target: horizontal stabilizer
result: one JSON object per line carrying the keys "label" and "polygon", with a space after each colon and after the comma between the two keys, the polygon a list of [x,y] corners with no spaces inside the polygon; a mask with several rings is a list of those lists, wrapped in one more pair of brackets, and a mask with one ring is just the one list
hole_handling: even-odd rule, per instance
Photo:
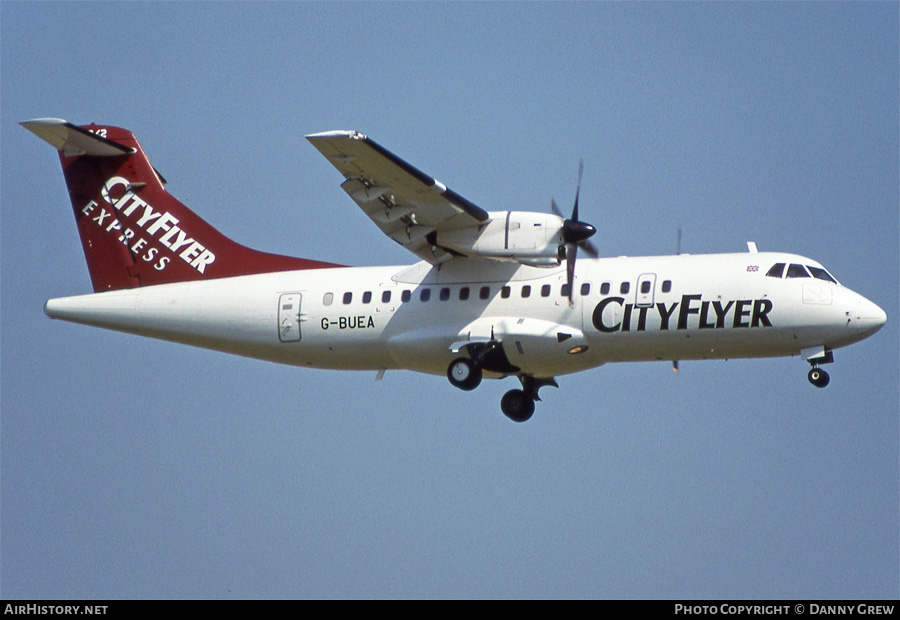
{"label": "horizontal stabilizer", "polygon": [[108,139],[100,133],[106,130],[102,129],[96,134],[61,119],[45,118],[26,121],[19,123],[24,127],[50,144],[67,157],[84,155],[113,157],[134,154],[136,150]]}

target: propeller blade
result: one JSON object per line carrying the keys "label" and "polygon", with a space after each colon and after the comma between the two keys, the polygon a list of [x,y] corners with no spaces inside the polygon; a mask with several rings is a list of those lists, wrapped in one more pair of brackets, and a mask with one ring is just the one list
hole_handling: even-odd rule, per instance
{"label": "propeller blade", "polygon": [[680,255],[681,253],[682,230],[682,226],[680,223],[678,226],[677,232],[676,255]]}
{"label": "propeller blade", "polygon": [[576,195],[571,220],[578,223],[579,211],[579,205],[580,187],[582,179],[583,171],[583,159],[579,161],[579,166],[576,190]]}
{"label": "propeller blade", "polygon": [[562,213],[557,204],[553,198],[551,198],[551,210],[553,213],[561,218],[565,219]]}
{"label": "propeller blade", "polygon": [[585,241],[580,244],[582,249],[590,256],[593,258],[599,258],[599,252],[596,246],[592,243],[588,241]]}

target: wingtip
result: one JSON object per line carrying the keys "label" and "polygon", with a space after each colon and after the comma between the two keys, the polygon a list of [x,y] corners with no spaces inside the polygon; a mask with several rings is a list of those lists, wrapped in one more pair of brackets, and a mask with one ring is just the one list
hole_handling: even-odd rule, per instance
{"label": "wingtip", "polygon": [[365,140],[366,136],[360,132],[349,130],[331,130],[333,131],[328,131],[304,135],[306,139],[312,141],[319,139],[325,139],[346,138],[358,140]]}

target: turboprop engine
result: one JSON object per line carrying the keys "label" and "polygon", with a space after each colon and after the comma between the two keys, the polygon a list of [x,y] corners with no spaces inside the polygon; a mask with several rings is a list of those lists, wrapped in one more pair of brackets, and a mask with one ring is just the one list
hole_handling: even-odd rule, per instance
{"label": "turboprop engine", "polygon": [[518,211],[490,212],[490,220],[478,226],[439,231],[434,238],[434,244],[466,256],[473,256],[512,261],[536,267],[554,267],[560,265],[566,254],[559,249],[565,245],[563,234],[567,221],[556,214]]}
{"label": "turboprop engine", "polygon": [[478,225],[434,231],[427,239],[431,244],[461,255],[513,261],[536,267],[551,267],[560,265],[562,261],[566,261],[568,298],[571,306],[575,263],[579,246],[594,258],[598,256],[597,249],[587,240],[596,233],[595,227],[579,220],[579,198],[583,166],[580,161],[573,212],[570,218],[564,218],[555,201],[551,199],[551,213],[523,212],[516,211],[490,212],[487,221]]}

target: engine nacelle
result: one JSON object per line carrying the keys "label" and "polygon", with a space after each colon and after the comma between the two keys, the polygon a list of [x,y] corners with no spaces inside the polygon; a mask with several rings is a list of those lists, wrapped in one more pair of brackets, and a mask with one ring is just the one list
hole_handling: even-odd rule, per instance
{"label": "engine nacelle", "polygon": [[555,214],[517,211],[490,212],[490,219],[482,225],[438,232],[434,241],[435,245],[466,256],[474,256],[521,263],[532,266],[545,267],[554,267],[560,264],[559,246],[564,245],[561,232],[565,220]]}

